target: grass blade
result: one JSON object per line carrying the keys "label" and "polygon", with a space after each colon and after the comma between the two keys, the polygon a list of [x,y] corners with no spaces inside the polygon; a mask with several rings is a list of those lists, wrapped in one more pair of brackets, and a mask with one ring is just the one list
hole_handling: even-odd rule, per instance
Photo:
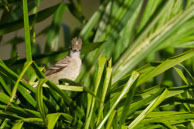
{"label": "grass blade", "polygon": [[65,119],[65,121],[67,121],[69,123],[74,124],[72,123],[77,123],[78,124],[77,127],[80,128],[82,128],[80,127],[84,124],[79,120],[77,120],[70,115],[65,113],[50,113],[52,114],[47,114],[48,124],[48,129],[53,129],[57,123],[57,120],[61,117]]}
{"label": "grass blade", "polygon": [[48,122],[46,116],[45,107],[43,101],[43,96],[42,85],[48,80],[44,79],[40,79],[37,87],[37,92],[36,96],[37,104],[39,110],[44,123],[46,127],[48,126]]}
{"label": "grass blade", "polygon": [[108,62],[108,67],[106,69],[105,79],[104,82],[102,92],[101,100],[100,103],[101,101],[100,106],[98,112],[97,125],[98,123],[98,121],[99,123],[102,117],[103,119],[103,113],[104,103],[106,95],[108,88],[108,87],[110,84],[112,69],[112,65],[111,67],[112,63],[112,59],[111,58]]}
{"label": "grass blade", "polygon": [[111,127],[111,125],[115,116],[116,112],[114,109],[113,114],[112,112],[107,122],[106,129],[110,129]]}
{"label": "grass blade", "polygon": [[[104,69],[105,63],[106,63],[106,59],[105,57],[101,57],[100,59],[99,57],[99,65],[97,75],[95,80],[94,95],[96,95],[98,90],[99,85],[101,80]],[[88,117],[86,117],[86,122],[85,129],[88,129],[90,124],[91,119],[92,117],[95,104],[96,100],[95,97],[90,96],[88,93],[88,97],[92,97],[91,99],[92,100],[88,102],[89,105],[87,111]]]}
{"label": "grass blade", "polygon": [[185,84],[189,85],[189,84],[185,76],[181,70],[180,68],[173,67],[182,80],[186,83]]}
{"label": "grass blade", "polygon": [[[32,61],[31,45],[30,34],[29,26],[28,11],[28,7],[27,0],[23,0],[23,9],[24,21],[24,25],[25,39],[26,54],[26,60],[27,62]],[[28,80],[30,77],[30,68],[27,73],[28,75]]]}
{"label": "grass blade", "polygon": [[113,105],[107,114],[98,126],[97,129],[101,129],[102,127],[105,123],[109,117],[110,115],[121,100],[131,87],[135,81],[136,81],[140,74],[138,72],[134,71],[132,74],[132,75],[126,84],[121,93],[114,104]]}
{"label": "grass blade", "polygon": [[[2,62],[1,61],[3,60],[0,60],[0,72],[5,75],[6,75],[7,78],[13,80],[13,81],[17,81],[17,80],[19,76],[12,70],[8,67]],[[34,93],[35,93],[35,89],[30,85],[27,83],[23,81],[20,81],[21,85],[23,86]]]}
{"label": "grass blade", "polygon": [[125,101],[122,113],[120,119],[119,124],[120,124],[119,128],[120,126],[121,128],[124,123],[127,117],[129,108],[130,108],[130,106],[134,96],[136,88],[136,86],[138,79],[134,82],[134,83],[129,90],[129,92],[127,94],[127,99]]}
{"label": "grass blade", "polygon": [[54,114],[49,114],[47,115],[48,125],[48,129],[54,129],[55,125],[57,121],[61,115],[61,113],[52,113]]}
{"label": "grass blade", "polygon": [[21,129],[24,123],[23,121],[19,120],[18,121],[17,120],[11,129]]}
{"label": "grass blade", "polygon": [[5,94],[0,92],[0,102],[6,104],[9,102],[10,98],[10,97]]}
{"label": "grass blade", "polygon": [[0,77],[0,84],[2,85],[0,85],[5,93],[10,96],[11,95],[11,91],[10,90],[1,76]]}
{"label": "grass blade", "polygon": [[[17,30],[22,28],[24,26],[24,22],[23,19],[21,19],[13,22],[0,25],[0,35],[3,35]],[[58,7],[60,5],[56,4],[58,5],[55,5],[44,10],[38,12],[37,19],[36,23],[37,22],[41,22],[41,21],[46,19],[47,18],[52,14],[53,14]],[[29,16],[30,25],[31,25],[33,20],[36,15],[37,14],[33,14]]]}
{"label": "grass blade", "polygon": [[[36,117],[40,118],[41,117],[39,112],[34,110],[20,107],[16,107],[13,105],[12,105],[8,107],[7,111],[13,113],[13,114],[17,114],[18,116],[31,117]],[[6,106],[7,105],[0,105],[0,110],[4,110]]]}
{"label": "grass blade", "polygon": [[19,85],[19,83],[25,73],[33,62],[34,61],[30,61],[25,64],[23,69],[16,82],[13,88],[11,95],[11,97],[7,105],[6,110],[10,104],[15,96],[16,94],[17,89]]}
{"label": "grass blade", "polygon": [[140,115],[128,126],[128,129],[132,129],[136,127],[144,118],[158,106],[165,98],[168,94],[169,93],[167,89],[165,89],[163,93],[152,102]]}
{"label": "grass blade", "polygon": [[[31,97],[31,93],[30,95],[29,92],[21,85],[19,85],[18,88],[18,90],[21,94],[27,101],[27,102],[33,106],[35,109],[36,107],[36,102],[32,96]],[[31,87],[32,87],[32,86],[31,85]]]}
{"label": "grass blade", "polygon": [[1,124],[0,127],[0,129],[4,129],[4,127],[8,124],[6,123],[10,120],[6,118]]}
{"label": "grass blade", "polygon": [[172,67],[194,56],[194,49],[190,49],[192,50],[189,50],[181,54],[170,58],[165,61],[152,70],[148,72],[142,74],[141,78],[139,80],[137,85],[139,86],[139,85],[152,78],[160,74],[161,73],[162,73]]}
{"label": "grass blade", "polygon": [[161,95],[164,90],[163,88],[160,88],[157,92],[148,97],[137,102],[132,104],[130,109],[127,114],[128,114],[128,116],[132,114],[138,110],[142,108],[146,105],[152,101],[160,95]]}
{"label": "grass blade", "polygon": [[23,0],[23,8],[24,22],[25,37],[26,51],[26,55],[27,61],[31,61],[32,59],[31,49],[30,36],[29,26],[28,11],[27,0]]}

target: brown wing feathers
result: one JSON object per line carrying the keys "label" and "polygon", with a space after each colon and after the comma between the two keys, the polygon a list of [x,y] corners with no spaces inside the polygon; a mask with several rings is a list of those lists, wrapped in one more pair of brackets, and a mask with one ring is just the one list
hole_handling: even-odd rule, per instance
{"label": "brown wing feathers", "polygon": [[67,67],[70,61],[70,57],[68,56],[64,59],[59,61],[53,66],[45,72],[45,76],[49,76],[50,75],[60,71],[66,67]]}

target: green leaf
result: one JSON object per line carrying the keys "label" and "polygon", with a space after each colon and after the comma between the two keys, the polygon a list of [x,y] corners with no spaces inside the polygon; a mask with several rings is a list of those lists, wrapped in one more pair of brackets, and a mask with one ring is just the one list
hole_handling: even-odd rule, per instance
{"label": "green leaf", "polygon": [[4,129],[4,128],[7,124],[9,120],[10,119],[4,118],[6,119],[2,121],[4,122],[2,122],[0,128],[3,129]]}
{"label": "green leaf", "polygon": [[8,112],[4,110],[0,110],[0,115],[1,117],[8,118],[12,120],[17,120],[22,118],[24,117],[21,117],[15,114]]}
{"label": "green leaf", "polygon": [[42,118],[46,127],[48,126],[48,122],[46,116],[45,107],[43,101],[43,97],[42,86],[45,82],[46,83],[47,80],[45,79],[40,79],[37,87],[37,92],[36,96],[37,104],[39,110]]}
{"label": "green leaf", "polygon": [[[23,19],[22,19],[9,23],[7,23],[0,25],[0,35],[3,35],[17,30],[23,27],[24,25]],[[40,22],[44,20],[50,16],[52,13],[53,15],[53,11],[54,13],[57,8],[58,8],[59,4],[55,5],[39,12],[38,11],[37,22]],[[32,21],[36,15],[37,14],[31,14],[33,15],[29,16],[30,26],[32,23]]]}
{"label": "green leaf", "polygon": [[[5,65],[1,59],[0,60],[0,72],[4,74],[7,78],[12,80],[17,81],[17,80],[19,77],[15,72]],[[29,84],[22,81],[20,81],[21,85],[23,86],[29,90],[35,93],[35,89],[30,85]]]}
{"label": "green leaf", "polygon": [[72,124],[72,126],[74,122],[75,123],[78,125],[75,127],[80,128],[81,128],[81,127],[83,123],[79,120],[74,119],[71,115],[64,113],[50,113],[52,114],[47,114],[48,124],[48,129],[53,129],[55,126],[57,122],[58,119],[60,119],[58,118],[62,116],[67,122]]}
{"label": "green leaf", "polygon": [[35,124],[33,123],[40,124],[42,126],[43,126],[43,122],[42,118],[23,118],[22,120],[27,123],[30,123]]}
{"label": "green leaf", "polygon": [[183,73],[179,68],[173,67],[178,74],[184,82],[188,85],[189,85],[189,84],[186,78]]}
{"label": "green leaf", "polygon": [[112,59],[111,58],[108,62],[108,67],[106,68],[105,79],[103,85],[102,94],[100,102],[100,106],[98,112],[97,125],[100,121],[102,117],[103,119],[103,112],[105,100],[107,91],[110,84],[112,69],[112,65],[111,67],[112,63]]}
{"label": "green leaf", "polygon": [[118,127],[122,127],[122,125],[124,125],[126,119],[128,114],[128,110],[130,110],[130,106],[132,102],[135,92],[136,88],[136,86],[138,79],[134,82],[134,83],[129,90],[129,92],[127,94],[127,99],[125,101],[124,105],[120,119],[119,124],[121,125]]}
{"label": "green leaf", "polygon": [[115,116],[116,112],[115,109],[112,114],[110,116],[107,122],[106,129],[110,129],[111,127],[111,125]]}
{"label": "green leaf", "polygon": [[134,71],[132,74],[132,75],[128,81],[120,94],[117,99],[109,110],[105,117],[104,118],[100,123],[97,128],[98,129],[102,128],[102,127],[105,123],[109,117],[110,115],[121,100],[124,96],[125,94],[126,96],[126,94],[129,90],[133,84],[138,78],[140,74],[138,72]]}
{"label": "green leaf", "polygon": [[162,94],[153,101],[152,102],[137,118],[136,116],[136,119],[132,121],[132,123],[127,127],[131,129],[132,129],[136,127],[147,115],[151,112],[164,100],[168,93],[169,93],[167,89],[165,89]]}
{"label": "green leaf", "polygon": [[10,98],[10,97],[5,94],[1,92],[0,93],[0,102],[6,104],[9,102]]}
{"label": "green leaf", "polygon": [[142,74],[141,78],[139,80],[137,85],[139,86],[139,85],[152,78],[162,73],[172,67],[194,56],[194,49],[190,49],[192,50],[189,50],[181,54],[170,58],[165,61],[152,70],[148,72]]}
{"label": "green leaf", "polygon": [[174,45],[175,48],[194,48],[194,42],[190,41],[192,42],[181,43],[181,44]]}
{"label": "green leaf", "polygon": [[[160,95],[161,95],[164,90],[164,88],[160,88],[156,93],[152,93],[150,96],[143,99],[132,104],[130,110],[129,109],[127,116],[128,114],[128,116],[132,114],[138,110],[142,108],[146,105],[152,101]],[[154,91],[152,90],[151,90],[152,92]]]}
{"label": "green leaf", "polygon": [[48,125],[48,129],[54,129],[55,125],[57,121],[61,115],[61,113],[52,113],[54,114],[49,114],[47,115]]}
{"label": "green leaf", "polygon": [[[173,122],[170,123],[174,124],[179,123],[179,120],[182,120],[193,119],[194,115],[190,113],[184,113],[179,112],[169,115],[164,116],[164,114],[157,117],[158,116],[154,117],[149,117],[149,119],[145,119],[143,123],[146,124],[144,123],[159,122],[168,122],[169,120]],[[161,115],[163,112],[160,112]]]}
{"label": "green leaf", "polygon": [[28,11],[27,0],[23,0],[23,9],[24,21],[24,25],[25,37],[26,51],[26,57],[27,61],[32,61],[31,46],[30,37],[29,24]]}
{"label": "green leaf", "polygon": [[11,95],[11,91],[10,90],[1,76],[0,77],[0,86],[1,86],[3,91],[8,95],[10,96]]}
{"label": "green leaf", "polygon": [[59,87],[52,82],[51,81],[47,81],[46,83],[49,87],[55,91],[63,98],[65,103],[68,105],[72,102],[72,100],[69,96],[68,97],[66,93],[62,91]]}
{"label": "green leaf", "polygon": [[81,86],[76,86],[68,85],[70,86],[64,85],[56,85],[62,90],[73,91],[81,92],[85,89]]}
{"label": "green leaf", "polygon": [[[59,89],[68,91],[72,91],[83,92],[85,90],[83,86],[79,86],[69,85],[56,85]],[[50,88],[48,85],[44,84],[41,86],[48,88]],[[35,85],[38,83],[34,83]],[[63,80],[62,78],[61,80]],[[65,80],[66,80],[66,79],[65,78]]]}
{"label": "green leaf", "polygon": [[33,62],[34,61],[30,61],[25,64],[23,69],[16,82],[13,88],[11,95],[11,97],[7,105],[8,108],[9,105],[12,101],[16,94],[17,89],[19,85],[19,83],[25,73]]}
{"label": "green leaf", "polygon": [[[120,78],[125,75],[141,61],[152,51],[158,48],[169,36],[173,35],[174,32],[178,30],[177,29],[191,18],[192,18],[194,14],[192,12],[193,8],[194,10],[194,5],[193,5],[188,8],[181,14],[175,17],[167,23],[165,24],[143,41],[139,39],[135,42],[133,46],[125,52],[114,67],[113,74],[113,82],[116,82]],[[169,6],[165,6],[166,9]],[[147,31],[146,36],[148,33]]]}
{"label": "green leaf", "polygon": [[[185,77],[187,74],[187,80],[190,80],[190,82],[188,83],[193,84],[194,84],[194,78],[192,74],[190,73],[193,71],[189,71],[184,65],[180,64],[178,66],[182,67],[185,71],[185,75],[186,73]],[[192,60],[194,57],[191,58],[191,59]]]}
{"label": "green leaf", "polygon": [[[99,63],[97,75],[95,79],[94,94],[95,95],[96,95],[98,90],[99,86],[101,80],[105,65],[106,61],[106,58],[105,57],[101,57],[100,59],[99,57]],[[93,112],[95,105],[96,100],[95,97],[93,97],[90,99],[92,100],[88,102],[89,107],[88,105],[87,109],[88,107],[87,111],[87,115],[88,117],[86,119],[85,129],[88,129],[91,122],[90,123],[93,113]],[[89,94],[88,93],[88,97],[91,97]]]}
{"label": "green leaf", "polygon": [[19,120],[18,121],[17,120],[11,129],[21,129],[24,123],[23,121]]}
{"label": "green leaf", "polygon": [[[23,86],[19,85],[18,88],[18,90],[21,94],[27,101],[27,102],[33,106],[35,109],[36,107],[36,103],[35,99],[30,95],[32,94],[29,94],[29,93]],[[32,87],[32,86],[31,85],[31,87]]]}
{"label": "green leaf", "polygon": [[[16,107],[13,105],[12,105],[8,107],[7,111],[13,113],[13,114],[17,114],[18,116],[31,117],[41,117],[39,112],[38,112],[34,110],[29,109],[20,107]],[[0,109],[3,110],[5,109],[6,105],[0,105]]]}

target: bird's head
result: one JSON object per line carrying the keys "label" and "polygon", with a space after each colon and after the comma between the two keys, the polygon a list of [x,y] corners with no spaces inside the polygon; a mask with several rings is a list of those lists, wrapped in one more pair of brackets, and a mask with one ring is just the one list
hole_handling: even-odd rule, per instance
{"label": "bird's head", "polygon": [[76,39],[78,38],[76,37],[72,39],[72,49],[70,53],[70,56],[80,56],[81,46],[82,48],[82,42],[81,38]]}

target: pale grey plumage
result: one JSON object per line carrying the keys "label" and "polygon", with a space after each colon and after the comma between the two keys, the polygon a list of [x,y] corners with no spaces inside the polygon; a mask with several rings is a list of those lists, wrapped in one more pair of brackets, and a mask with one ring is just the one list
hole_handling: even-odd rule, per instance
{"label": "pale grey plumage", "polygon": [[47,79],[55,83],[56,84],[58,84],[58,80],[64,78],[72,80],[75,80],[77,77],[79,75],[82,63],[82,62],[80,58],[80,52],[82,44],[82,40],[81,39],[73,38],[72,43],[72,48],[70,52],[69,56],[67,56],[63,59],[59,61],[53,66],[45,72],[45,75]]}

